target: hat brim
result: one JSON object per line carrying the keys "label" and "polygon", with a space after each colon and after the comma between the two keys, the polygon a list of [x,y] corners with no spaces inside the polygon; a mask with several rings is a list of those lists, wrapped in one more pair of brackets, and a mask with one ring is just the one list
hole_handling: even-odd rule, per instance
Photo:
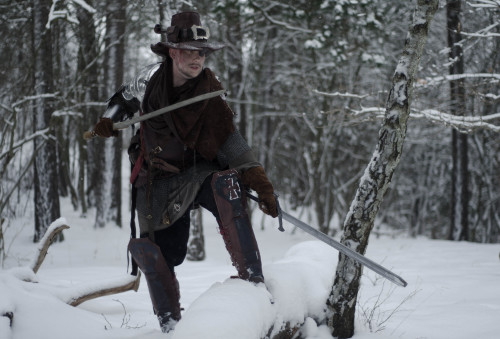
{"label": "hat brim", "polygon": [[160,42],[156,45],[162,45],[162,47],[167,48],[186,50],[195,50],[199,51],[204,49],[208,49],[212,51],[220,50],[221,49],[225,47],[225,45],[224,44],[216,43],[210,43],[202,41],[190,41],[186,42],[175,43],[169,42]]}

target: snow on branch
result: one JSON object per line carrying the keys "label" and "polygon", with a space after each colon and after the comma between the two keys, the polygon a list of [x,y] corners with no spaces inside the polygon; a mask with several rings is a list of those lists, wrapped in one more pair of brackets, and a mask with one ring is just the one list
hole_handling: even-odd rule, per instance
{"label": "snow on branch", "polygon": [[77,306],[86,301],[100,297],[125,292],[131,290],[138,291],[140,283],[141,273],[139,271],[137,276],[127,275],[115,278],[88,284],[83,284],[79,286],[76,286],[62,290],[59,294],[59,298],[66,303],[72,306]]}
{"label": "snow on branch", "polygon": [[56,93],[46,93],[38,95],[32,96],[27,96],[20,100],[14,103],[12,106],[14,108],[26,102],[44,98],[56,98],[59,94],[59,92],[54,92]]}
{"label": "snow on branch", "polygon": [[316,89],[312,90],[313,93],[322,95],[328,97],[338,97],[353,98],[362,99],[369,96],[368,94],[364,95],[355,94],[349,93],[344,93],[336,92],[332,93],[320,91]]}
{"label": "snow on branch", "polygon": [[439,84],[439,83],[447,81],[452,81],[464,79],[471,79],[481,78],[492,79],[496,80],[500,80],[500,74],[488,73],[465,73],[461,74],[453,74],[441,76],[433,77],[429,77],[419,80],[415,87],[421,87]]}
{"label": "snow on branch", "polygon": [[473,2],[467,2],[468,5],[474,8],[500,8],[500,0],[477,0]]}
{"label": "snow on branch", "polygon": [[9,154],[21,147],[26,143],[27,143],[38,137],[41,137],[48,140],[49,136],[48,135],[50,128],[45,128],[45,129],[37,131],[32,134],[21,140],[16,141],[9,150],[0,153],[0,159],[4,158],[5,157]]}
{"label": "snow on branch", "polygon": [[[417,110],[411,109],[410,119],[425,119],[433,123],[452,127],[463,133],[471,133],[477,130],[489,130],[495,132],[500,132],[500,125],[493,124],[493,121],[500,121],[500,112],[484,116],[472,117],[474,116],[459,116],[433,109]],[[385,109],[382,107],[363,107],[360,109],[350,109],[348,114],[342,116],[343,124],[348,125],[356,124],[383,119],[385,115]],[[327,114],[334,118],[340,112],[336,111],[328,111]]]}
{"label": "snow on branch", "polygon": [[487,121],[500,120],[500,113],[497,113],[479,117],[463,116],[459,116],[442,112],[434,109],[429,109],[416,112],[417,111],[412,111],[410,118],[424,118],[434,123],[438,123],[450,126],[463,133],[470,133],[476,130],[485,129],[496,132],[500,132],[500,127]]}
{"label": "snow on branch", "polygon": [[283,27],[289,30],[293,30],[298,31],[305,33],[314,33],[312,30],[296,26],[293,26],[285,22],[277,20],[273,18],[267,13],[265,9],[257,5],[252,1],[249,4],[254,8],[261,12],[268,21],[275,25]]}
{"label": "snow on branch", "polygon": [[485,97],[484,98],[492,100],[498,100],[500,99],[500,95],[497,95],[492,93],[488,93],[481,96]]}
{"label": "snow on branch", "polygon": [[63,217],[55,221],[50,225],[42,239],[40,240],[39,245],[37,252],[38,254],[32,262],[30,266],[34,273],[37,273],[46,256],[48,249],[55,239],[57,235],[65,229],[69,229],[70,227],[66,225],[66,221]]}
{"label": "snow on branch", "polygon": [[[74,13],[71,13],[67,8],[59,10],[56,10],[56,7],[59,0],[53,0],[48,17],[46,28],[49,29],[53,20],[60,19],[60,18],[65,19],[70,22],[75,24],[79,24],[79,20],[75,17]],[[83,0],[73,0],[72,3],[78,5],[86,10],[91,13],[96,13],[96,11],[93,7],[88,4]]]}
{"label": "snow on branch", "polygon": [[80,6],[86,10],[90,13],[95,13],[97,12],[96,9],[91,6],[92,5],[87,4],[87,2],[83,0],[73,0],[72,2]]}
{"label": "snow on branch", "polygon": [[470,33],[462,31],[461,30],[461,34],[465,36],[483,38],[496,37],[500,37],[500,34],[491,32],[492,29],[500,25],[500,22],[499,22],[488,26],[482,29],[475,33]]}

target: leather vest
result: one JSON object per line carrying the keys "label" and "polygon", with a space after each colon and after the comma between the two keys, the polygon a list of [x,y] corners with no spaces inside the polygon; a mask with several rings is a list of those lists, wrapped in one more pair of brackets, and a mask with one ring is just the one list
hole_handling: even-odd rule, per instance
{"label": "leather vest", "polygon": [[160,116],[144,122],[141,128],[143,153],[147,165],[154,176],[167,176],[173,173],[181,173],[194,164],[195,152],[184,145],[169,127],[164,118]]}

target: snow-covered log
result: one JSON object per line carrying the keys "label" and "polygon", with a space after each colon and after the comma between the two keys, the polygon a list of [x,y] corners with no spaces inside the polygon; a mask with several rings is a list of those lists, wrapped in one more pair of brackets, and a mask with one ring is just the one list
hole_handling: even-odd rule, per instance
{"label": "snow-covered log", "polygon": [[[356,194],[344,223],[344,234],[342,238],[343,244],[362,254],[366,251],[369,236],[381,204],[402,154],[402,149],[405,138],[416,72],[426,40],[430,23],[438,7],[438,0],[418,0],[403,51],[396,68],[386,106],[385,118],[379,134],[379,140],[376,148],[360,182]],[[340,253],[334,283],[327,304],[329,313],[327,321],[334,337],[349,338],[354,335],[354,317],[356,304],[362,272],[362,266],[352,259]]]}
{"label": "snow-covered log", "polygon": [[[324,318],[324,301],[327,297],[332,283],[337,254],[336,250],[319,241],[308,241],[294,246],[288,251],[283,259],[264,266],[263,269],[266,283],[257,285],[240,279],[228,279],[221,283],[215,283],[186,309],[174,332],[172,339],[202,338],[207,339],[258,339],[284,339],[299,338],[299,332],[304,330],[302,326],[307,323],[309,328],[318,326]],[[307,337],[305,332],[300,337]]]}

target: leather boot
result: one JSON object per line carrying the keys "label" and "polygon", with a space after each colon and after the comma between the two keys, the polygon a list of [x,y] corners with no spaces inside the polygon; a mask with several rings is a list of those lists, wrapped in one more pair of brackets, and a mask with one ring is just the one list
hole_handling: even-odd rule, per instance
{"label": "leather boot", "polygon": [[215,199],[220,218],[219,223],[220,231],[232,260],[233,265],[237,268],[239,278],[256,283],[264,282],[260,253],[250,221],[247,211],[245,190],[241,190],[240,182],[237,171],[235,169],[214,174],[212,181],[212,185]]}
{"label": "leather boot", "polygon": [[260,254],[253,231],[248,222],[242,221],[244,222],[237,222],[233,225],[219,224],[221,234],[225,243],[226,248],[230,255],[233,265],[237,270],[239,278],[256,283],[264,283]]}
{"label": "leather boot", "polygon": [[155,314],[157,315],[162,332],[166,333],[174,329],[177,322],[181,319],[181,315],[179,285],[174,273],[168,267],[159,247],[148,238],[143,238],[139,239],[131,239],[128,248],[133,258],[145,276],[148,286],[150,296]]}

